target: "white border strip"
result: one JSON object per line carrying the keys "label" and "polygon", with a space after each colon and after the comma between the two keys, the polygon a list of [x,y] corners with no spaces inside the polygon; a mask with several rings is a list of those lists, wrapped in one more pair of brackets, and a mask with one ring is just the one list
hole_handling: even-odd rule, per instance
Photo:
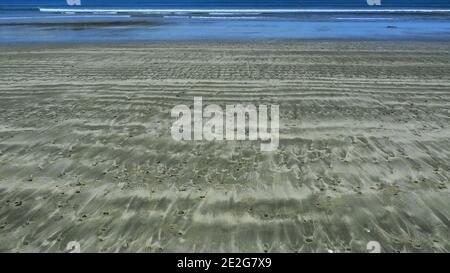
{"label": "white border strip", "polygon": [[78,9],[56,8],[38,8],[42,12],[62,12],[85,13],[145,13],[149,14],[186,13],[441,13],[450,13],[450,9]]}

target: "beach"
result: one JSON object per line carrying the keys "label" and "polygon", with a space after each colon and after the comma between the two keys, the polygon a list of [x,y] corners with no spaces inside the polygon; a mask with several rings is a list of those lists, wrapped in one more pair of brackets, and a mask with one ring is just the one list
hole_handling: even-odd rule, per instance
{"label": "beach", "polygon": [[[383,252],[450,252],[450,65],[449,61],[450,43],[417,41],[305,41],[177,42],[103,43],[2,45],[0,51],[0,252],[67,252],[69,242],[78,242],[82,252],[367,252],[368,242],[378,242]],[[278,150],[263,153],[257,141],[174,141],[171,136],[171,109],[178,104],[192,105],[194,97],[202,97],[205,104],[275,104],[280,106],[280,137]]]}

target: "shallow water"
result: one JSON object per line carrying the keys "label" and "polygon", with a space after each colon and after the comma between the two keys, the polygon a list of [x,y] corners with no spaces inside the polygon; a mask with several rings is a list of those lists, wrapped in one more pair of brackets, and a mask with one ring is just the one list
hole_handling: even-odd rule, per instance
{"label": "shallow water", "polygon": [[[0,4],[0,43],[57,42],[134,41],[169,40],[223,40],[312,39],[411,40],[419,39],[426,40],[450,40],[450,1],[433,0],[429,1],[383,1],[381,6],[368,6],[365,1],[350,0],[342,1],[278,1],[271,0],[259,1],[134,1],[113,1],[87,0],[81,1],[82,6],[68,6],[63,0],[43,1],[18,1],[2,0]],[[79,23],[81,27],[71,27],[66,23]],[[145,22],[158,23],[149,25]]]}

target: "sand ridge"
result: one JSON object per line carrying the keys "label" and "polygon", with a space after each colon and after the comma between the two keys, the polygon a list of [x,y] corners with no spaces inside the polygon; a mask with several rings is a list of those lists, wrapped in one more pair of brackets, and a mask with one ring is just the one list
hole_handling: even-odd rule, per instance
{"label": "sand ridge", "polygon": [[[450,44],[413,42],[304,42],[189,43],[93,44],[10,47],[3,46],[0,51],[0,242],[0,252],[61,252],[71,240],[80,242],[81,251],[168,252],[179,251],[220,252],[224,251],[289,252],[365,251],[368,241],[379,241],[383,251],[393,252],[450,251],[450,203],[449,199],[450,155],[450,66],[449,62]],[[257,142],[174,142],[170,135],[170,110],[175,104],[191,104],[194,96],[202,96],[205,103],[215,103],[223,106],[231,103],[280,104],[280,149],[271,153],[261,152]]]}

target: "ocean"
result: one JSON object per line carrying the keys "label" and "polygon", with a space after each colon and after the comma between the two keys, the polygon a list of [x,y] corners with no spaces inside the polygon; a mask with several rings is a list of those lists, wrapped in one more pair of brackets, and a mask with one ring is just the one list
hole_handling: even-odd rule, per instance
{"label": "ocean", "polygon": [[333,0],[278,0],[245,1],[239,0],[220,1],[170,0],[165,1],[137,0],[124,1],[120,0],[0,0],[0,43],[10,43],[95,42],[173,40],[224,40],[321,39],[402,40],[450,40],[450,0]]}

